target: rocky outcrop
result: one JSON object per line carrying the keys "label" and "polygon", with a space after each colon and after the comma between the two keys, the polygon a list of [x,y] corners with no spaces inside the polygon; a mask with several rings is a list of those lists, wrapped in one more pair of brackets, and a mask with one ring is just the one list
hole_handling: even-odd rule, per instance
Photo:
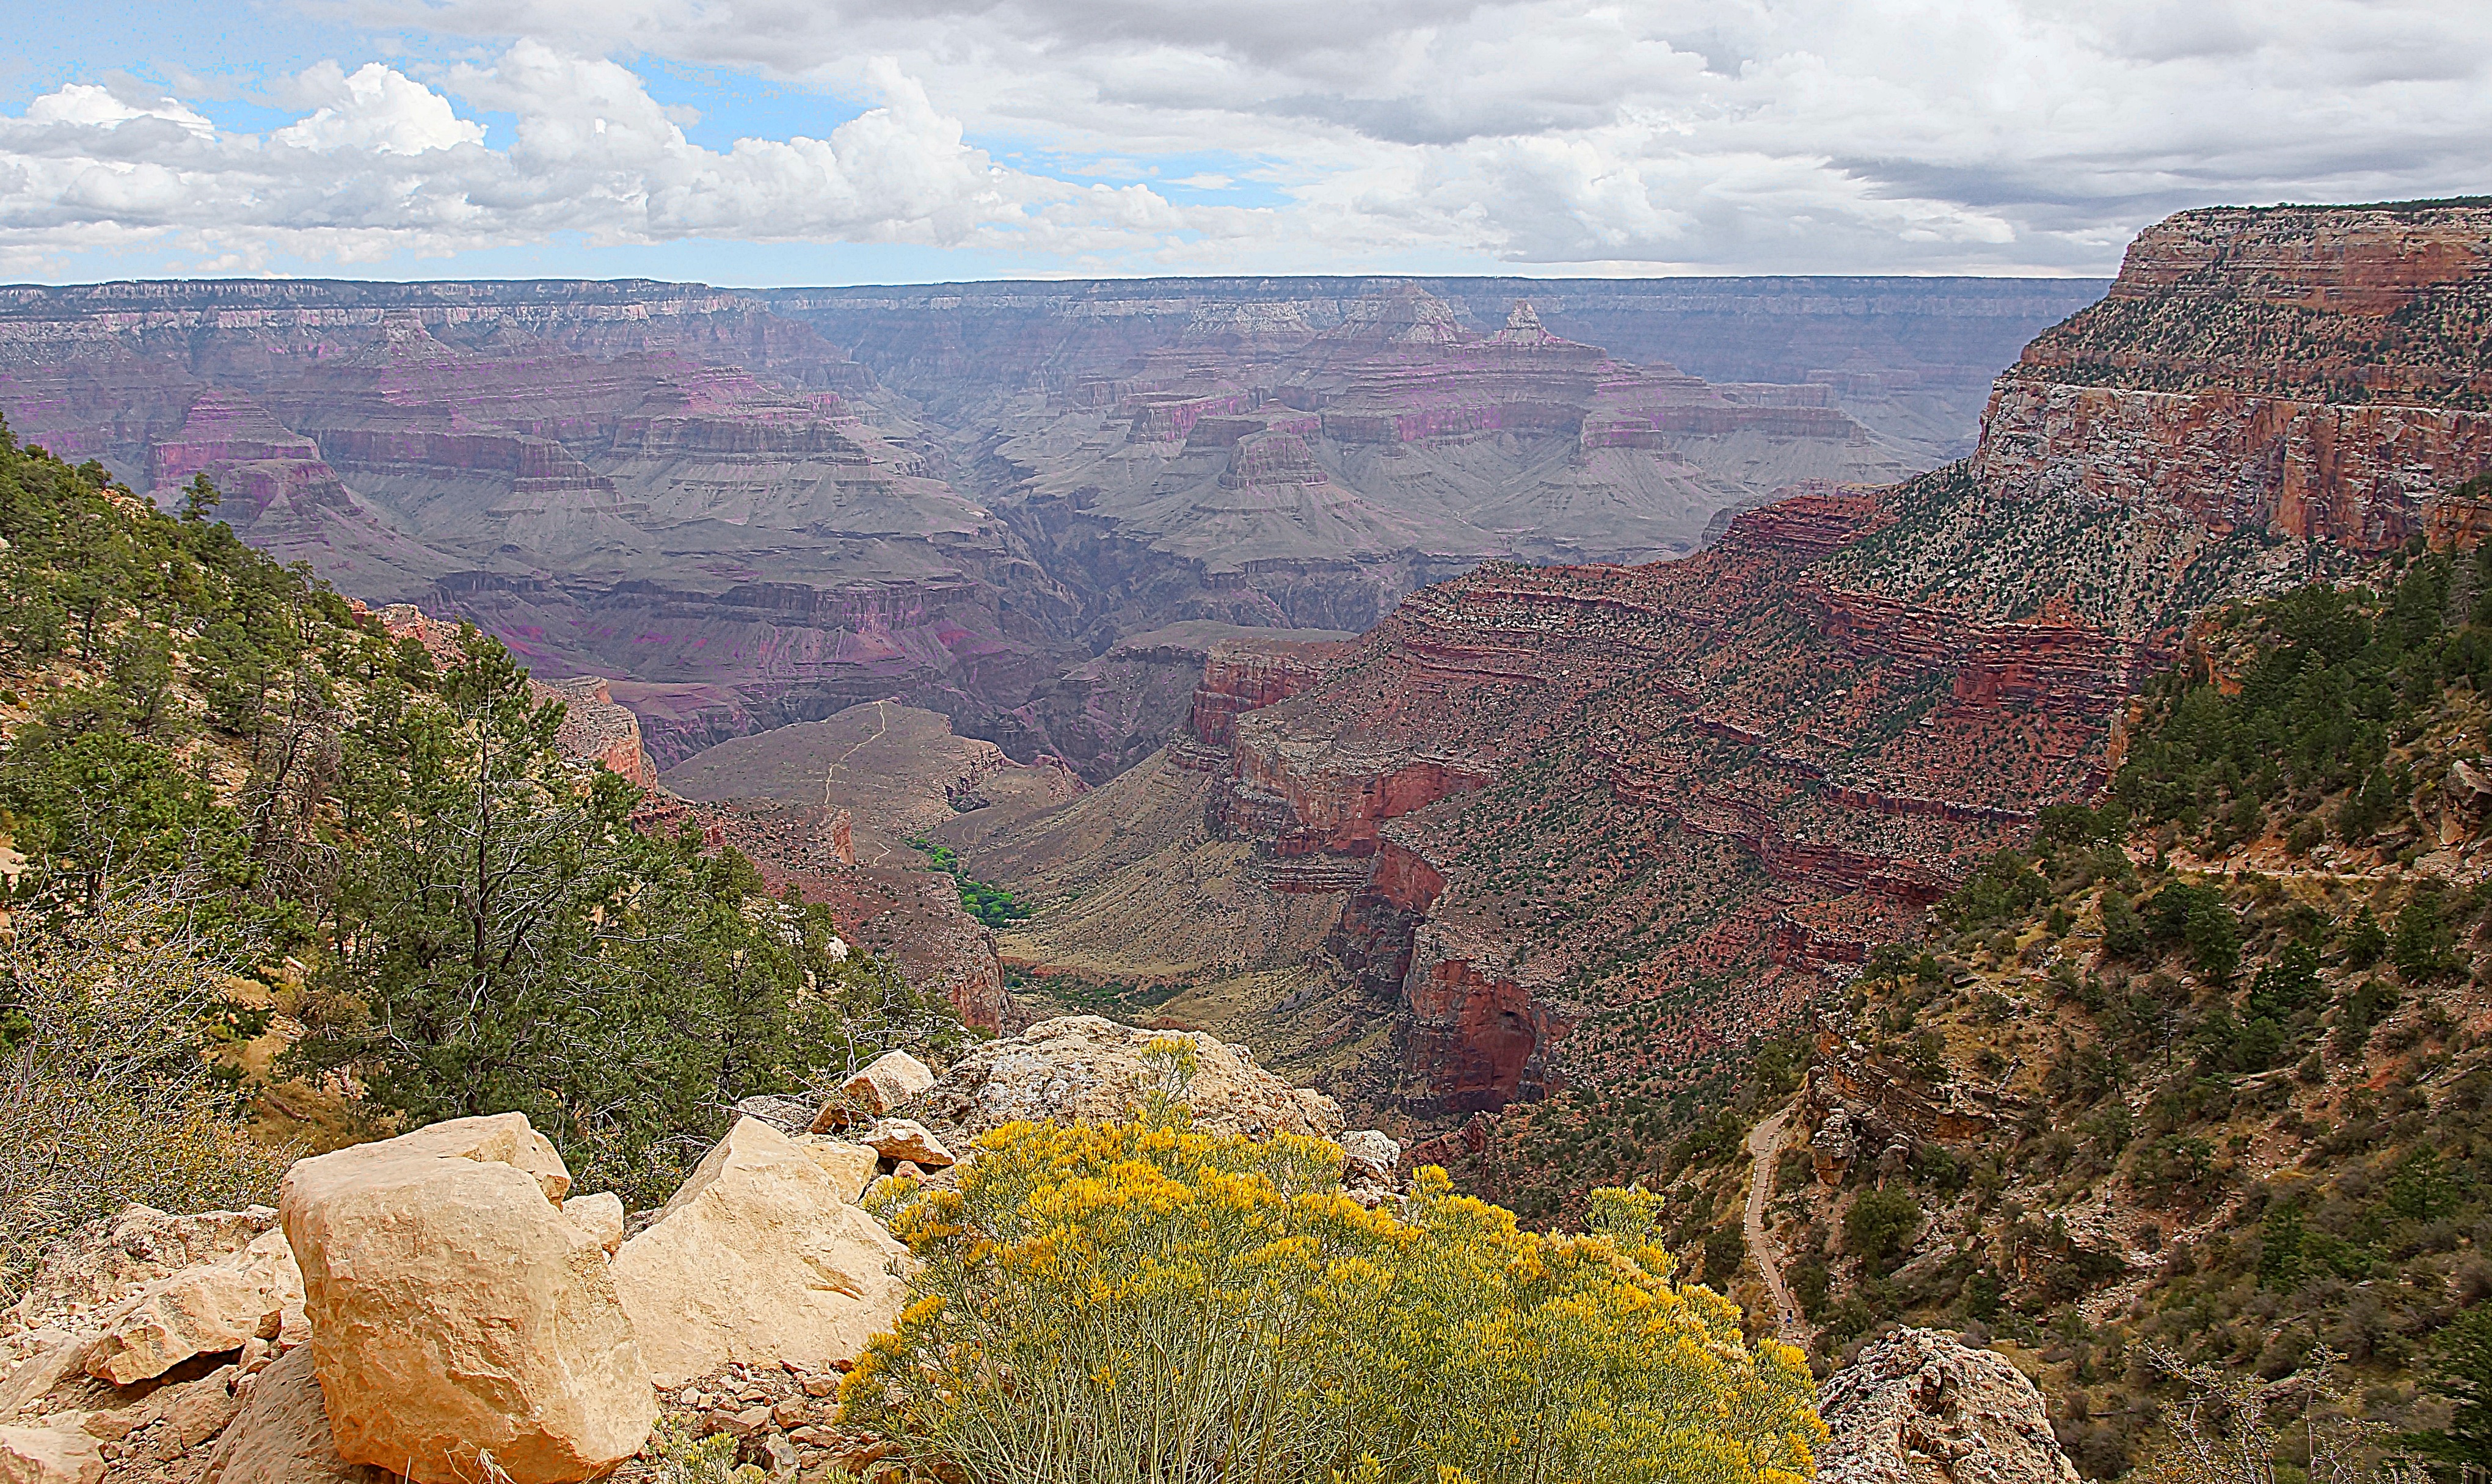
{"label": "rocky outcrop", "polygon": [[1993,1350],[1970,1349],[1952,1338],[1931,1330],[1899,1328],[1869,1342],[1851,1365],[1835,1373],[1819,1389],[1819,1410],[1830,1437],[1816,1458],[1818,1478],[1829,1484],[2077,1484],[2078,1474],[2056,1441],[2042,1396],[2032,1380]]}
{"label": "rocky outcrop", "polygon": [[871,1335],[893,1324],[906,1297],[905,1248],[852,1203],[812,1154],[767,1124],[745,1117],[704,1158],[648,1227],[624,1244],[613,1260],[612,1282],[657,1384],[672,1388],[731,1361],[820,1367],[854,1358]]}
{"label": "rocky outcrop", "polygon": [[1513,1100],[1538,1101],[1563,1084],[1550,1057],[1572,1020],[1550,996],[1545,974],[1529,986],[1497,949],[1456,927],[1431,922],[1415,931],[1409,965],[1400,987],[1408,1035],[1404,1065],[1422,1082],[1431,1110],[1455,1114],[1500,1109]]}
{"label": "rocky outcrop", "polygon": [[[902,1107],[933,1088],[936,1077],[925,1063],[905,1052],[894,1051],[879,1057],[841,1085],[842,1094],[868,1116],[880,1117]],[[827,1113],[841,1105],[835,1104],[823,1112]]]}
{"label": "rocky outcrop", "polygon": [[486,1460],[519,1484],[563,1484],[599,1475],[640,1449],[656,1411],[650,1376],[600,1240],[565,1217],[559,1205],[570,1180],[549,1144],[519,1114],[459,1119],[298,1163],[284,1178],[279,1209],[304,1278],[314,1362],[341,1459],[391,1469],[424,1484],[448,1484],[476,1476]]}
{"label": "rocky outcrop", "polygon": [[0,1426],[0,1484],[101,1484],[105,1475],[105,1465],[97,1439],[74,1427],[27,1428]]}
{"label": "rocky outcrop", "polygon": [[2426,507],[2448,484],[2492,466],[2492,411],[2388,403],[2337,404],[2256,395],[2220,387],[2186,393],[2060,383],[2037,377],[2004,379],[1985,419],[1985,435],[1974,472],[2009,497],[2046,489],[2099,502],[2167,502],[2217,530],[2270,528],[2296,539],[2316,539],[2369,552],[2388,550],[2424,529]]}
{"label": "rocky outcrop", "polygon": [[1828,1184],[1840,1183],[1856,1159],[1867,1165],[1888,1147],[1909,1154],[1925,1143],[1958,1143],[2013,1121],[2029,1108],[2027,1100],[1997,1089],[1976,1089],[1952,1082],[1931,1088],[1900,1066],[1829,1030],[1820,1033],[1798,1103],[1804,1123],[1817,1131],[1812,1140],[1819,1178]]}
{"label": "rocky outcrop", "polygon": [[638,719],[630,709],[614,703],[609,681],[594,676],[578,676],[550,685],[531,681],[531,689],[539,700],[559,699],[565,706],[564,719],[555,735],[555,746],[568,759],[596,762],[641,788],[655,788],[658,777],[656,766],[644,748]]}
{"label": "rocky outcrop", "polygon": [[1268,706],[1314,686],[1321,677],[1326,664],[1346,651],[1347,645],[1323,642],[1296,642],[1240,638],[1215,641],[1202,665],[1186,725],[1195,742],[1207,749],[1226,749],[1232,739],[1236,718],[1245,712]]}
{"label": "rocky outcrop", "polygon": [[861,1144],[818,1135],[801,1134],[792,1136],[792,1142],[829,1176],[833,1193],[845,1203],[855,1204],[877,1172],[880,1157],[876,1150]]}
{"label": "rocky outcrop", "polygon": [[222,1261],[191,1266],[150,1285],[117,1310],[86,1353],[85,1368],[93,1377],[123,1386],[161,1376],[194,1356],[240,1350],[248,1340],[276,1340],[285,1329],[289,1315],[300,1329],[306,1300],[302,1278],[282,1232],[263,1232],[242,1251]]}
{"label": "rocky outcrop", "polygon": [[956,1162],[952,1151],[922,1124],[912,1119],[885,1117],[858,1136],[859,1142],[877,1155],[880,1160],[894,1163],[906,1162],[926,1171],[947,1168]]}
{"label": "rocky outcrop", "polygon": [[2062,493],[2105,503],[2168,505],[2218,530],[2241,525],[2379,552],[2424,528],[2424,507],[2440,490],[2492,465],[2492,372],[2485,371],[2486,304],[2492,302],[2492,207],[2417,204],[2413,207],[2216,209],[2181,213],[2140,233],[2105,301],[2038,337],[1999,384],[1985,414],[1975,474],[2007,498]]}
{"label": "rocky outcrop", "polygon": [[928,1121],[966,1139],[1011,1121],[1105,1122],[1130,1117],[1165,1076],[1142,1055],[1155,1038],[1173,1037],[1190,1047],[1196,1065],[1184,1095],[1196,1126],[1210,1132],[1267,1137],[1275,1131],[1335,1139],[1346,1127],[1338,1105],[1319,1092],[1294,1086],[1255,1063],[1252,1052],[1201,1032],[1149,1031],[1088,1015],[1047,1020],[1013,1037],[978,1046],[943,1073],[923,1103]]}
{"label": "rocky outcrop", "polygon": [[18,1300],[7,1311],[11,1328],[35,1329],[58,1322],[73,1314],[98,1311],[154,1282],[240,1254],[278,1227],[278,1211],[266,1206],[173,1215],[134,1202],[107,1221],[100,1221],[44,1253],[27,1277]]}

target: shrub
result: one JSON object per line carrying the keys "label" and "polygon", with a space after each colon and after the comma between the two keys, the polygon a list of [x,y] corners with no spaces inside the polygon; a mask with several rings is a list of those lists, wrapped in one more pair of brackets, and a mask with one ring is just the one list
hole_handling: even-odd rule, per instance
{"label": "shrub", "polygon": [[2440,892],[2418,888],[2399,914],[2391,937],[2389,956],[2401,974],[2409,983],[2420,983],[2452,972],[2456,965],[2451,934],[2445,921]]}
{"label": "shrub", "polygon": [[2347,964],[2355,969],[2368,969],[2377,964],[2388,949],[2388,938],[2366,905],[2358,908],[2353,920],[2342,930],[2341,940]]}
{"label": "shrub", "polygon": [[1844,1222],[1844,1243],[1846,1250],[1860,1257],[1867,1271],[1880,1276],[1891,1268],[1913,1234],[1918,1231],[1923,1214],[1919,1202],[1904,1190],[1880,1188],[1863,1193],[1847,1212]]}
{"label": "shrub", "polygon": [[843,1419],[875,1428],[982,1484],[1131,1484],[1158,1480],[1321,1481],[1335,1469],[1399,1482],[1464,1469],[1483,1484],[1542,1478],[1799,1483],[1820,1439],[1802,1355],[1782,1344],[1745,1345],[1733,1305],[1703,1289],[1676,1289],[1655,1235],[1658,1198],[1627,1190],[1595,1193],[1589,1235],[1553,1237],[1520,1231],[1511,1212],[1450,1193],[1441,1172],[1423,1171],[1406,1219],[1362,1208],[1338,1189],[1336,1147],[1288,1136],[1264,1143],[1200,1133],[1168,1116],[1105,1127],[1007,1126],[986,1135],[957,1192],[927,1191],[897,1213],[897,1227],[925,1264],[896,1332],[876,1338],[842,1387]]}
{"label": "shrub", "polygon": [[59,905],[23,912],[0,946],[0,1297],[13,1291],[16,1275],[56,1236],[135,1201],[174,1211],[267,1200],[286,1166],[285,1156],[253,1144],[235,1121],[231,1098],[201,1053],[230,1026],[222,985],[249,965],[247,956],[205,935],[186,908],[196,894],[179,879],[106,894],[91,910]]}
{"label": "shrub", "polygon": [[1940,920],[1960,930],[2018,920],[2048,898],[2048,885],[2015,850],[2002,850],[1973,871],[1960,888],[1939,905]]}

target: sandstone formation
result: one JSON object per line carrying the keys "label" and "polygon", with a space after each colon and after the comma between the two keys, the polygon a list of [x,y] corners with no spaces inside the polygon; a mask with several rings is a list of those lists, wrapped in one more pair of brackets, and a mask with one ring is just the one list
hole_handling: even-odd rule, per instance
{"label": "sandstone formation", "polygon": [[626,1214],[621,1198],[611,1193],[566,1198],[561,1203],[562,1215],[598,1243],[609,1256],[619,1248],[624,1237]]}
{"label": "sandstone formation", "polygon": [[283,1180],[279,1210],[304,1277],[314,1361],[341,1457],[434,1484],[474,1477],[486,1459],[519,1484],[555,1484],[596,1476],[639,1450],[655,1411],[649,1374],[598,1237],[565,1217],[558,1203],[570,1184],[559,1158],[520,1114],[459,1119],[298,1163]]}
{"label": "sandstone formation", "polygon": [[[1025,760],[1053,751],[1099,782],[1165,738],[1144,665],[1092,665],[1117,639],[1195,620],[1361,629],[1403,591],[1487,555],[1614,559],[1686,548],[1716,510],[1802,476],[1871,479],[1934,462],[1970,437],[1981,381],[2027,334],[2093,296],[2092,283],[1850,281],[1527,285],[1515,281],[1201,281],[993,287],[944,297],[916,290],[800,290],[756,295],[669,283],[163,282],[6,291],[0,406],[19,433],[168,499],[205,473],[246,538],[314,566],[350,595],[476,618],[546,677],[614,676],[660,767],[727,737],[892,696],[939,709]],[[853,343],[908,396],[898,401],[838,345]]]}
{"label": "sandstone formation", "polygon": [[[1059,756],[1091,786],[1102,785],[1171,740],[1200,730],[1207,722],[1205,693],[1230,684],[1263,691],[1274,678],[1253,673],[1259,656],[1315,652],[1354,637],[1345,631],[1256,628],[1198,617],[1120,638],[1102,654],[1075,666],[1037,692],[1011,718],[1018,730],[998,738],[1018,754],[1024,746]],[[1233,679],[1215,679],[1223,653],[1239,657]]]}
{"label": "sandstone formation", "polygon": [[379,1484],[392,1476],[384,1469],[346,1463],[338,1452],[312,1350],[301,1347],[277,1359],[257,1375],[247,1399],[225,1428],[199,1479],[199,1484]]}
{"label": "sandstone formation", "polygon": [[[1047,910],[1005,935],[1005,953],[1032,968],[1202,986],[1166,1003],[1170,1018],[1245,1033],[1364,1107],[1438,1128],[1580,1083],[1661,1096],[1712,1056],[1781,1022],[1883,943],[1916,934],[1928,906],[2052,803],[2092,797],[2124,697],[2177,642],[2179,621],[2217,596],[2280,588],[2426,530],[2459,541],[2473,519],[2452,490],[2492,458],[2477,430],[2483,319],[2463,309],[2492,290],[2492,210],[2188,213],[2140,239],[2115,296],[2047,334],[2000,383],[1974,458],[1877,491],[1815,481],[1718,522],[1708,549],[1668,565],[1531,567],[1493,561],[1408,596],[1354,646],[1253,667],[1207,663],[1194,734],[1085,801],[959,845],[970,871],[1025,891]],[[1599,380],[1584,437],[1630,448],[1711,405],[1651,365]],[[1307,385],[1364,386],[1443,325],[1412,303],[1373,353],[1322,362]],[[1809,400],[1745,388],[1751,411],[1810,414]]]}
{"label": "sandstone formation", "polygon": [[888,1118],[878,1121],[859,1136],[859,1142],[883,1160],[907,1162],[926,1170],[945,1168],[956,1162],[953,1153],[923,1125],[911,1119]]}
{"label": "sandstone formation", "polygon": [[1687,278],[1633,280],[1265,278],[971,283],[920,288],[783,288],[763,295],[778,313],[818,327],[876,373],[942,414],[1024,385],[1041,368],[1068,378],[1119,378],[1152,350],[1181,344],[1200,357],[1247,357],[1290,350],[1411,283],[1448,305],[1455,322],[1486,335],[1505,323],[1515,301],[1528,299],[1548,333],[1605,348],[1630,364],[1675,363],[1731,392],[1753,383],[1832,398],[1888,437],[1914,440],[1932,462],[1965,453],[1989,380],[2032,334],[2099,296],[2102,281]]}
{"label": "sandstone formation", "polygon": [[[1320,951],[1350,987],[1284,977],[1296,1024],[1276,1024],[1271,1000],[1236,1002],[1265,1035],[1302,1036],[1317,1054],[1392,1015],[1405,1031],[1374,1045],[1361,1079],[1394,1088],[1399,1111],[1439,1119],[1548,1094],[1567,1076],[1558,1050],[1587,1022],[1600,1025],[1586,1058],[1615,1072],[1736,1041],[1806,1000],[1825,977],[1907,927],[1968,868],[2052,801],[2079,790],[2138,650],[2050,616],[1977,626],[1907,604],[1859,604],[1813,574],[1894,522],[1887,496],[1816,490],[1740,516],[1711,549],[1674,564],[1633,569],[1488,567],[1412,596],[1353,651],[1329,659],[1304,689],[1220,718],[1229,745],[1196,744],[1195,831],[1119,860],[1008,939],[1015,956],[1043,964],[1097,955],[1111,920],[1171,974],[1272,973]],[[1117,852],[1143,776],[1101,791],[1102,819],[1071,808],[963,851],[971,871],[1017,883],[1040,861]],[[1270,933],[1263,958],[1235,966],[1193,957],[1241,940],[1210,926],[1247,909],[1304,915],[1314,929]],[[1969,770],[1966,760],[2013,738],[2013,770]],[[1170,929],[1136,923],[1136,903],[1166,914]]]}
{"label": "sandstone formation", "polygon": [[[2259,586],[2278,538],[2364,552],[2385,551],[2418,534],[2452,541],[2472,529],[2470,514],[2438,509],[2454,486],[2492,466],[2492,387],[2483,371],[2483,299],[2492,293],[2492,206],[2215,209],[2180,213],[2139,235],[2106,299],[2038,337],[1994,389],[1972,469],[1979,493],[1960,510],[1904,535],[1874,585],[1902,598],[1963,590],[1997,613],[2054,600],[2090,624],[2128,636],[2169,626],[2212,593]],[[1978,566],[1943,571],[1946,550],[1979,546]]]}
{"label": "sandstone formation", "polygon": [[816,1135],[795,1135],[791,1142],[818,1166],[829,1179],[833,1191],[841,1202],[851,1204],[856,1202],[876,1172],[880,1157],[877,1151],[865,1145]]}
{"label": "sandstone formation", "polygon": [[278,1212],[269,1206],[174,1216],[136,1202],[45,1253],[25,1280],[21,1296],[7,1312],[17,1325],[36,1328],[74,1305],[92,1308],[125,1296],[148,1283],[243,1251],[278,1225]]}
{"label": "sandstone formation", "polygon": [[1282,627],[1365,629],[1408,591],[1490,559],[1646,561],[1692,550],[1715,513],[1802,477],[1878,483],[1923,466],[1818,396],[1740,400],[1667,365],[1626,366],[1597,346],[1550,333],[1528,301],[1514,301],[1475,327],[1449,301],[1405,283],[1330,308],[1324,320],[1221,355],[1195,341],[1079,382],[1043,405],[1017,400],[999,410],[1002,435],[988,460],[1042,563],[1056,572],[1087,619],[1125,632],[1173,616]]}
{"label": "sandstone formation", "polygon": [[1829,1484],[2077,1484],[2078,1474],[2056,1441],[2041,1394],[2031,1380],[1992,1350],[1970,1349],[1948,1336],[1925,1329],[1899,1328],[1868,1343],[1853,1363],[1828,1379],[1819,1390],[1819,1410],[1830,1436],[1817,1457],[1818,1477]]}
{"label": "sandstone formation", "polygon": [[895,1051],[883,1055],[842,1084],[841,1090],[870,1116],[879,1117],[918,1097],[934,1085],[935,1076],[922,1061],[905,1052]]}
{"label": "sandstone formation", "polygon": [[0,1484],[102,1484],[106,1467],[96,1439],[74,1427],[27,1428],[0,1426]]}
{"label": "sandstone formation", "polygon": [[746,1117],[705,1156],[650,1227],[624,1244],[613,1260],[613,1281],[658,1383],[671,1388],[732,1361],[821,1366],[853,1358],[871,1335],[893,1324],[905,1298],[905,1249],[853,1203],[811,1153],[765,1124]]}
{"label": "sandstone formation", "polygon": [[157,1377],[193,1356],[237,1350],[252,1338],[275,1339],[283,1327],[286,1310],[301,1310],[306,1302],[302,1278],[282,1232],[263,1232],[242,1252],[221,1261],[188,1267],[146,1288],[115,1316],[88,1351],[84,1366],[90,1375],[121,1386]]}
{"label": "sandstone formation", "polygon": [[[1408,592],[1489,559],[1629,561],[1685,553],[1733,510],[1799,479],[1877,483],[1932,463],[1971,437],[1979,383],[2025,334],[2092,296],[2092,284],[1846,282],[1638,284],[1259,280],[759,295],[668,283],[154,283],[0,292],[0,408],[19,433],[171,501],[202,474],[226,490],[222,512],[248,540],[313,566],[355,599],[481,625],[570,705],[561,746],[638,783],[727,740],[891,700],[936,712],[1011,758],[1098,785],[1153,756],[1183,725],[1210,643],[1250,628],[1315,641],[1367,629]],[[815,879],[792,860],[777,876],[821,897],[982,1025],[1001,1026],[1000,965],[913,882]],[[840,804],[780,803],[820,816],[721,822],[721,840],[801,835],[830,863],[873,871],[873,843],[842,843]]]}
{"label": "sandstone formation", "polygon": [[[1152,1040],[1162,1035],[1090,1015],[1047,1020],[1013,1037],[981,1045],[946,1070],[925,1101],[930,1121],[971,1136],[1011,1121],[1104,1122],[1132,1116],[1160,1078],[1142,1054]],[[1338,1138],[1344,1126],[1339,1107],[1319,1092],[1294,1086],[1256,1064],[1251,1052],[1201,1032],[1185,1033],[1198,1062],[1185,1097],[1197,1126],[1212,1132],[1264,1137],[1279,1131],[1323,1138]]]}

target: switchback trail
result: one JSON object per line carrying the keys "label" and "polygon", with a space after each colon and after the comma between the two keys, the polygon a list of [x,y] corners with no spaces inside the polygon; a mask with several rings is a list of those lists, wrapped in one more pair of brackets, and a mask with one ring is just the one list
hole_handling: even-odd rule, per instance
{"label": "switchback trail", "polygon": [[1806,1327],[1802,1316],[1783,1278],[1779,1254],[1767,1231],[1765,1216],[1782,1139],[1792,1110],[1787,1107],[1754,1126],[1745,1143],[1752,1159],[1752,1171],[1743,1219],[1743,1233],[1747,1249],[1754,1258],[1775,1311],[1780,1337],[1789,1344],[1805,1345]]}

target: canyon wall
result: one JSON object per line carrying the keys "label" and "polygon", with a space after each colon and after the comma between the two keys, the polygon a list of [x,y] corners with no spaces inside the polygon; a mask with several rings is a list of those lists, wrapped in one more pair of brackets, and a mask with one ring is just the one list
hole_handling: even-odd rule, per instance
{"label": "canyon wall", "polygon": [[[659,282],[379,284],[337,282],[174,282],[0,289],[0,407],[20,436],[105,466],[164,501],[205,474],[245,539],[318,569],[352,595],[477,621],[547,676],[607,675],[662,763],[734,735],[888,697],[934,708],[1024,759],[1060,755],[1097,782],[1146,755],[1177,723],[1131,662],[1099,663],[1126,638],[1184,624],[1364,631],[1409,592],[1490,559],[1643,561],[1692,550],[1717,516],[1798,479],[1881,483],[1923,465],[1973,430],[1970,403],[1904,417],[1862,388],[1951,383],[2092,293],[2092,285],[1785,281],[1690,288],[1378,279],[1070,284],[751,293]],[[1663,360],[1661,340],[1739,378],[1722,389]],[[1624,357],[1589,333],[1610,326],[1638,347]]]}
{"label": "canyon wall", "polygon": [[[1666,1094],[1787,1017],[1884,943],[1920,933],[1929,905],[2053,803],[2092,797],[2125,699],[2206,603],[2298,583],[2424,533],[2454,541],[2485,518],[2451,490],[2492,462],[2482,393],[2492,211],[2419,209],[2189,213],[2142,236],[2112,297],[2043,335],[1993,391],[1979,447],[1969,460],[1878,490],[1822,480],[1718,521],[1708,549],[1666,565],[1525,565],[1494,560],[1409,596],[1356,646],[1326,656],[1310,685],[1216,683],[1241,699],[1189,743],[1213,828],[1240,846],[1235,879],[1328,905],[1327,988],[1303,981],[1264,1012],[1277,1025],[1389,1024],[1349,1061],[1324,1061],[1334,1032],[1302,1043],[1340,1097],[1433,1126],[1585,1082],[1614,1093]],[[1689,397],[1647,368],[1597,383],[1578,447],[1628,445],[1730,395]],[[1813,399],[1749,392],[1752,411],[1815,412]]]}
{"label": "canyon wall", "polygon": [[1973,467],[1984,483],[2011,501],[2045,491],[2111,503],[2159,499],[2210,527],[2252,526],[2364,551],[2387,550],[2424,529],[2424,507],[2457,477],[2492,466],[2492,373],[2480,355],[2486,311],[2492,311],[2492,206],[2227,209],[2182,213],[2141,233],[2104,301],[2037,338],[1993,392]]}

